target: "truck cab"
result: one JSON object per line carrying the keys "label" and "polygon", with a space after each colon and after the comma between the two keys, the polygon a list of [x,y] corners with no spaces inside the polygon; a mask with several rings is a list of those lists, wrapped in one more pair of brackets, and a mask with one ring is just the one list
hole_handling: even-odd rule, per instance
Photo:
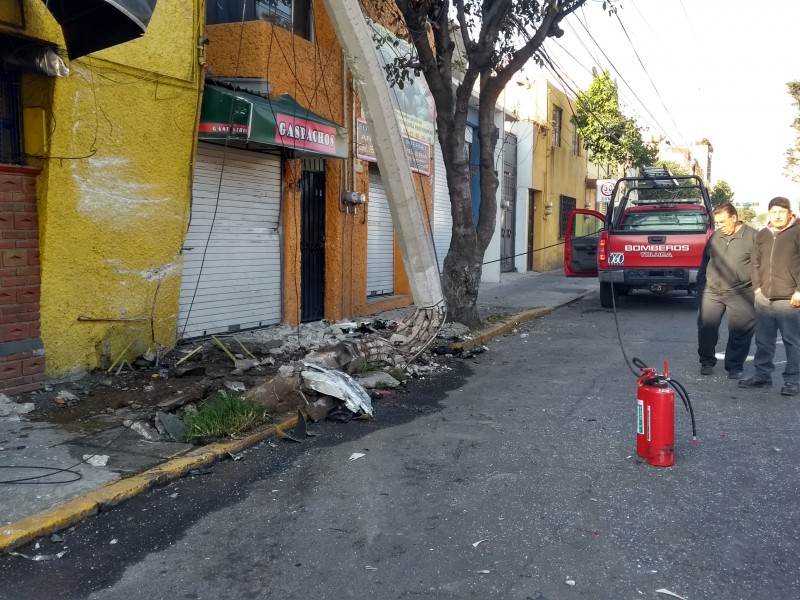
{"label": "truck cab", "polygon": [[614,187],[606,214],[586,209],[575,209],[569,213],[564,250],[564,271],[566,276],[598,276],[600,283],[600,299],[602,307],[615,307],[619,297],[637,289],[644,289],[659,295],[675,290],[694,291],[705,244],[713,232],[712,207],[705,187],[700,177],[671,175],[665,168],[647,168],[641,176],[620,178]]}

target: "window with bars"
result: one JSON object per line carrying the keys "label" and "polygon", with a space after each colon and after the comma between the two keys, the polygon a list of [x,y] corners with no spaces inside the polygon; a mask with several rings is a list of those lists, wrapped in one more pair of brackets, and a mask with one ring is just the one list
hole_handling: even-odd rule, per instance
{"label": "window with bars", "polygon": [[22,128],[20,92],[20,80],[17,73],[0,70],[0,163],[13,164],[23,164],[24,158],[21,132]]}
{"label": "window with bars", "polygon": [[553,147],[561,147],[561,133],[563,117],[563,110],[559,107],[553,105]]}
{"label": "window with bars", "polygon": [[206,5],[206,19],[208,25],[227,23],[239,23],[243,21],[264,20],[289,31],[300,37],[308,40],[312,40],[313,24],[313,0],[211,0]]}
{"label": "window with bars", "polygon": [[570,211],[576,208],[577,204],[576,198],[563,195],[560,196],[559,219],[559,239],[565,239],[568,225],[568,219]]}

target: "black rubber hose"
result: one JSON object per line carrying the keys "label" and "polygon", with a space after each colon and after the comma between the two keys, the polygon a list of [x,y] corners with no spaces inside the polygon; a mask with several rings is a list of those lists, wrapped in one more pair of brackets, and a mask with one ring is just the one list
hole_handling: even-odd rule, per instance
{"label": "black rubber hose", "polygon": [[690,415],[692,427],[693,445],[696,445],[697,439],[695,418],[692,405],[687,391],[681,383],[672,379],[667,379],[668,383],[673,387],[681,398]]}

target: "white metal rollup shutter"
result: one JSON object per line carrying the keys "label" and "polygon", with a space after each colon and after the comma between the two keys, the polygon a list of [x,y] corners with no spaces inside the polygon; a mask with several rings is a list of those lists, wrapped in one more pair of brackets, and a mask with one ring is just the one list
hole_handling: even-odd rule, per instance
{"label": "white metal rollup shutter", "polygon": [[279,323],[282,319],[281,292],[281,252],[280,238],[281,162],[279,157],[209,144],[199,143],[192,192],[191,222],[184,248],[184,264],[179,307],[178,335],[183,338],[200,336]]}
{"label": "white metal rollup shutter", "polygon": [[370,169],[369,178],[369,197],[367,211],[368,238],[367,243],[367,297],[372,296],[392,294],[394,290],[394,229],[387,199],[379,172],[375,169]]}
{"label": "white metal rollup shutter", "polygon": [[452,217],[449,190],[446,179],[445,167],[441,147],[437,139],[434,145],[434,173],[433,206],[433,239],[440,273],[443,269],[443,263],[450,246],[452,233]]}

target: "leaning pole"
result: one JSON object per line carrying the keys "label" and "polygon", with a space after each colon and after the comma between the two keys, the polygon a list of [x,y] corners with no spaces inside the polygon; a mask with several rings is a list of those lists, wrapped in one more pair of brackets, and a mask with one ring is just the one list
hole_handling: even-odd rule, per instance
{"label": "leaning pole", "polygon": [[415,305],[419,309],[443,305],[443,294],[430,229],[413,185],[407,184],[414,180],[404,151],[400,130],[390,97],[390,89],[377,55],[370,31],[357,0],[323,0],[345,54],[348,65],[353,74],[366,110],[367,122],[371,134],[403,260],[410,284]]}

